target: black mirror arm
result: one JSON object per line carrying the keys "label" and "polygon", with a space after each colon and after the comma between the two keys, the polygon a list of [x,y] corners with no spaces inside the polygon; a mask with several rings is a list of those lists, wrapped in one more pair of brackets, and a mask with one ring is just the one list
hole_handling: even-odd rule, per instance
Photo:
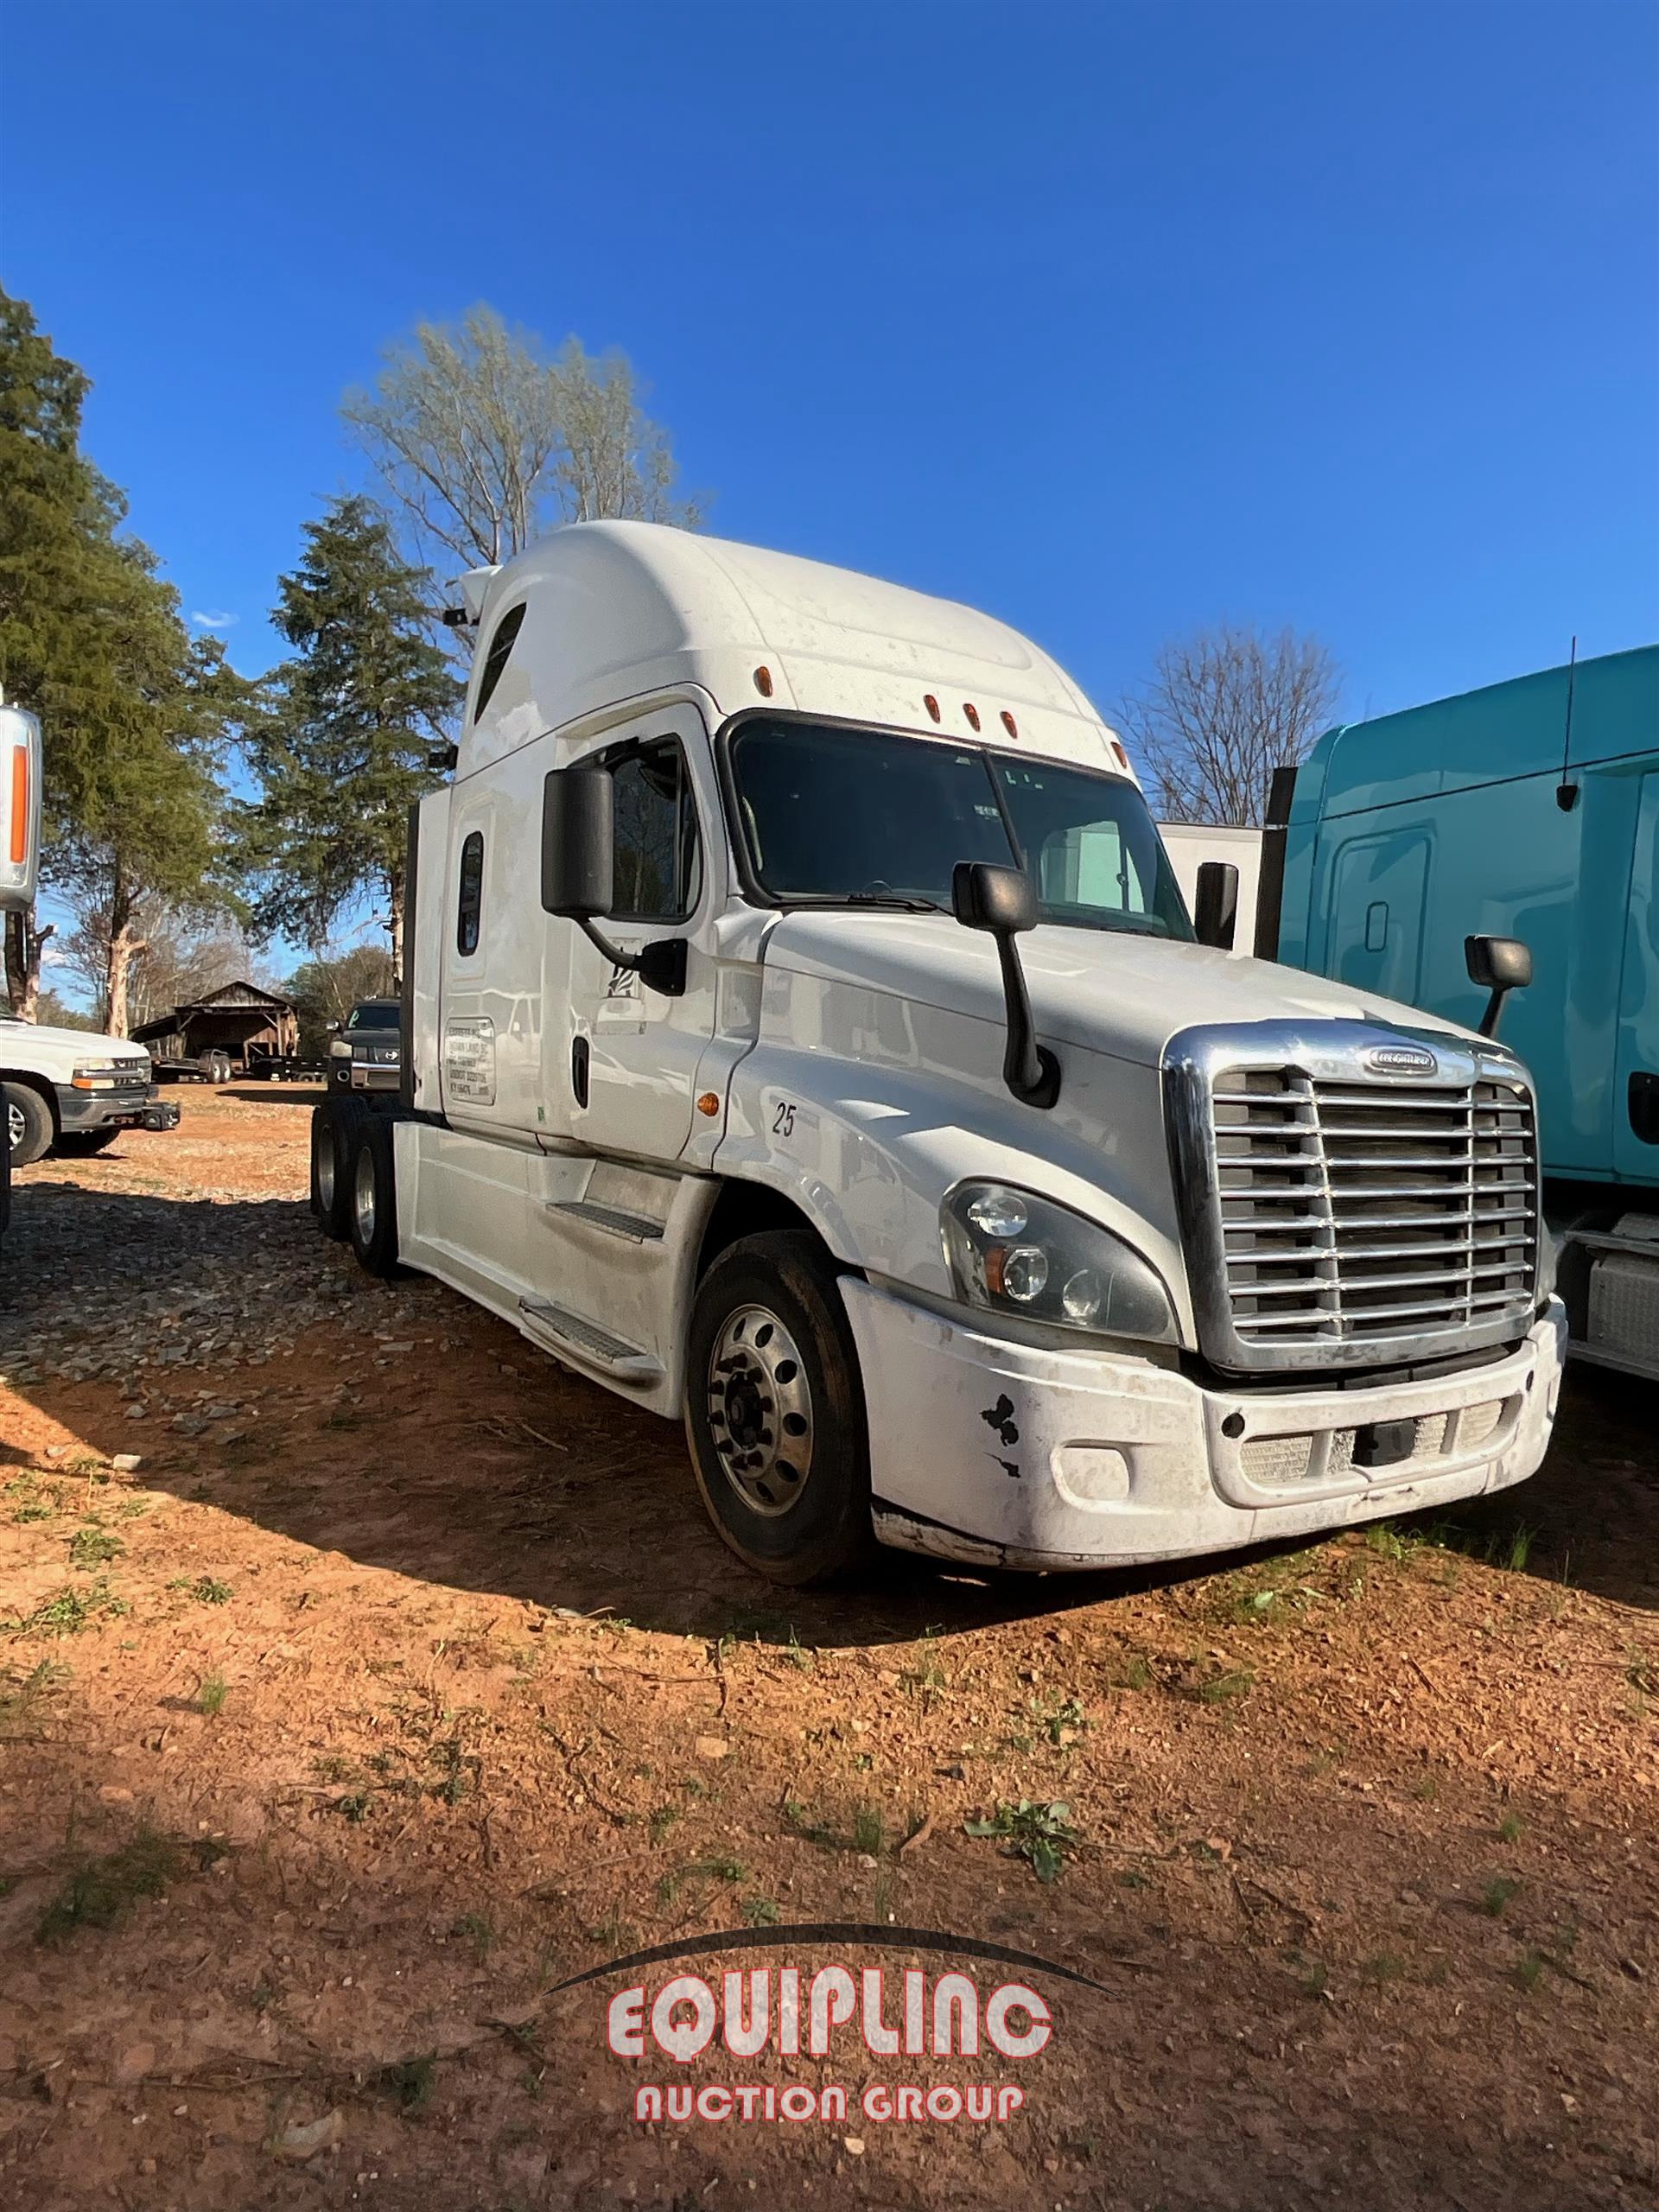
{"label": "black mirror arm", "polygon": [[1496,1037],[1503,1007],[1511,986],[1497,985],[1491,990],[1487,1005],[1478,1025],[1478,1033],[1488,1038]]}
{"label": "black mirror arm", "polygon": [[1027,985],[1012,932],[997,931],[995,936],[1005,996],[1007,1038],[1003,1066],[1004,1081],[1010,1092],[1022,1103],[1041,1109],[1050,1109],[1057,1101],[1060,1085],[1060,1069],[1054,1054],[1036,1042]]}
{"label": "black mirror arm", "polygon": [[652,941],[633,954],[612,943],[588,917],[575,916],[577,925],[613,968],[639,974],[643,984],[664,995],[683,996],[686,986],[687,946],[683,938]]}

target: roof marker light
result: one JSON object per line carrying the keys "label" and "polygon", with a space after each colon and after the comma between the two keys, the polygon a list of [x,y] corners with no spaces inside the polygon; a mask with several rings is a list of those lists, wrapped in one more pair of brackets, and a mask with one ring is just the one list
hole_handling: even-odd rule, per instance
{"label": "roof marker light", "polygon": [[753,672],[753,679],[757,690],[762,697],[772,696],[773,686],[772,678],[769,670],[765,664],[756,668]]}
{"label": "roof marker light", "polygon": [[1010,737],[1017,739],[1019,733],[1015,718],[1009,710],[1002,709],[1000,718],[1004,729]]}
{"label": "roof marker light", "polygon": [[1126,750],[1117,739],[1114,738],[1110,741],[1111,749],[1121,766],[1126,771],[1129,770],[1130,765]]}
{"label": "roof marker light", "polygon": [[928,694],[924,696],[924,704],[931,720],[936,723],[940,722],[941,712],[938,700],[933,695]]}
{"label": "roof marker light", "polygon": [[977,708],[970,702],[964,702],[963,713],[971,728],[977,732],[982,726]]}

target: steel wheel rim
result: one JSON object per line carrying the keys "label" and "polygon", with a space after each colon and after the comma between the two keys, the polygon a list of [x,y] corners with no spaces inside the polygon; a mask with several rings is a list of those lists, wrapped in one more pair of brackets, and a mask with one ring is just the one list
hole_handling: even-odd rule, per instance
{"label": "steel wheel rim", "polygon": [[373,1240],[376,1219],[376,1181],[373,1157],[365,1145],[359,1155],[354,1179],[353,1203],[356,1223],[360,1239],[366,1244]]}
{"label": "steel wheel rim", "polygon": [[336,1165],[332,1136],[325,1130],[319,1141],[317,1164],[317,1177],[319,1198],[324,1211],[332,1211],[334,1203],[336,1185]]}
{"label": "steel wheel rim", "polygon": [[814,1442],[813,1408],[804,1361],[790,1332],[776,1313],[759,1305],[747,1305],[728,1314],[711,1350],[707,1380],[709,1427],[716,1457],[728,1482],[749,1509],[765,1517],[777,1517],[794,1508],[810,1479]]}

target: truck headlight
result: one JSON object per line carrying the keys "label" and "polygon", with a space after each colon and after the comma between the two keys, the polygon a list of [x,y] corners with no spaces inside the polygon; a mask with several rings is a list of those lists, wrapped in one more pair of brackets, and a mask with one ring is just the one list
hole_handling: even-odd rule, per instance
{"label": "truck headlight", "polygon": [[73,1068],[70,1087],[82,1090],[108,1090],[124,1078],[123,1071],[112,1063],[81,1064]]}
{"label": "truck headlight", "polygon": [[330,1058],[349,1059],[353,1057],[353,1048],[349,1040],[342,1037],[334,1037],[330,1042],[328,1049]]}
{"label": "truck headlight", "polygon": [[1111,1231],[1052,1201],[999,1183],[975,1181],[958,1185],[944,1199],[941,1215],[945,1254],[959,1296],[969,1304],[1103,1335],[1175,1342],[1178,1334],[1168,1294],[1153,1266]]}

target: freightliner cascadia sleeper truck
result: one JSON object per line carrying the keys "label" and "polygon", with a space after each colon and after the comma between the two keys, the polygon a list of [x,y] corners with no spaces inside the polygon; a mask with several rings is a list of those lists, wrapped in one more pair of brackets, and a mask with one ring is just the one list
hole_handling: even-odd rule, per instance
{"label": "freightliner cascadia sleeper truck", "polygon": [[453,782],[420,804],[412,823],[400,1096],[329,1098],[313,1128],[313,1207],[372,1270],[424,1269],[490,1309],[571,1369],[684,1426],[703,1503],[731,1548],[775,1580],[804,1583],[848,1567],[872,1539],[950,1560],[1059,1570],[1202,1554],[1501,1490],[1539,1465],[1554,1416],[1565,1325],[1542,1268],[1533,1091],[1523,1065],[1497,1039],[1343,985],[1221,952],[1202,887],[1196,933],[1124,749],[1064,672],[1020,635],[970,610],[816,563],[639,523],[570,526],[462,585],[478,639]]}

